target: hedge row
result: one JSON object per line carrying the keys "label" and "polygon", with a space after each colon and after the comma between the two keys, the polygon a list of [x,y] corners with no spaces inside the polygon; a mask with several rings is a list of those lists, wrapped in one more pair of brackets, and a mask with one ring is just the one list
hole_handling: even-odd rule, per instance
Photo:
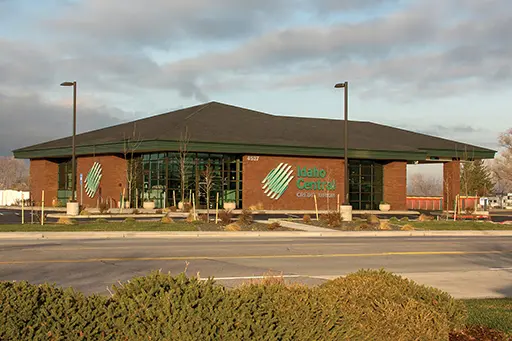
{"label": "hedge row", "polygon": [[63,289],[50,285],[31,285],[25,282],[0,282],[0,340],[293,340],[448,340],[449,332],[463,327],[466,316],[463,305],[439,290],[418,285],[413,282],[383,271],[361,271],[329,282],[319,287],[287,286],[279,281],[246,285],[231,290],[215,284],[213,280],[201,281],[183,274],[176,276],[155,272],[146,277],[139,277],[121,285],[114,286],[112,297],[84,295],[71,289]]}

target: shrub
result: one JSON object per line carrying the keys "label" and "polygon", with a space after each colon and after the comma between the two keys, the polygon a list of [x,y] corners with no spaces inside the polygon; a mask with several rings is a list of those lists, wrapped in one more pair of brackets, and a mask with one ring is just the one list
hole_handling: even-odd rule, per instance
{"label": "shrub", "polygon": [[216,340],[216,334],[222,333],[223,329],[229,328],[233,324],[226,317],[223,307],[227,296],[226,291],[223,287],[215,285],[212,280],[200,281],[195,277],[190,278],[183,274],[173,276],[159,272],[154,272],[145,277],[138,277],[118,286],[113,286],[113,294],[109,308],[109,319],[117,333],[116,340]]}
{"label": "shrub", "polygon": [[[412,281],[382,270],[362,270],[344,277],[336,279],[321,286],[320,290],[324,292],[328,301],[333,300],[333,304],[340,304],[348,313],[355,313],[365,333],[381,333],[380,337],[370,337],[367,339],[412,340],[439,340],[446,339],[448,331],[463,328],[467,316],[464,304],[454,299],[446,293],[434,288],[419,285]],[[425,338],[428,334],[431,338]]]}
{"label": "shrub", "polygon": [[176,212],[177,211],[177,207],[176,206],[172,206],[168,209],[172,212]]}
{"label": "shrub", "polygon": [[264,204],[262,202],[258,202],[256,205],[256,209],[260,211],[263,211],[264,209]]}
{"label": "shrub", "polygon": [[402,232],[403,231],[414,231],[415,229],[412,225],[408,224],[407,224],[401,227]]}
{"label": "shrub", "polygon": [[0,340],[76,340],[80,339],[105,340],[104,334],[114,335],[113,326],[107,317],[107,298],[94,295],[89,297],[69,289],[61,289],[49,284],[33,285],[23,282],[0,282]]}
{"label": "shrub", "polygon": [[105,223],[108,223],[108,220],[103,218],[99,218],[94,221],[97,223],[103,223],[101,224]]}
{"label": "shrub", "polygon": [[195,221],[195,218],[193,213],[191,212],[190,212],[187,217],[186,220],[189,223],[191,223]]}
{"label": "shrub", "polygon": [[253,222],[253,215],[251,211],[244,209],[241,213],[238,218],[238,222],[242,225],[244,226],[251,225]]}
{"label": "shrub", "polygon": [[140,214],[140,211],[137,209],[133,209],[132,214],[136,214],[134,215]]}
{"label": "shrub", "polygon": [[311,216],[309,214],[305,214],[303,217],[303,223],[307,224],[311,224],[312,222]]}
{"label": "shrub", "polygon": [[389,219],[389,223],[396,224],[400,221],[397,217],[393,217]]}
{"label": "shrub", "polygon": [[218,215],[218,217],[222,225],[229,225],[232,221],[233,215],[231,210],[221,210]]}
{"label": "shrub", "polygon": [[424,214],[420,214],[419,218],[418,219],[418,220],[423,222],[424,221],[430,221],[434,220],[434,217],[429,215]]}
{"label": "shrub", "polygon": [[162,216],[161,223],[168,224],[173,223],[174,221],[171,217],[167,216],[164,216],[163,218]]}
{"label": "shrub", "polygon": [[329,211],[328,213],[321,215],[320,219],[324,222],[330,227],[337,227],[341,226],[342,220],[342,218],[339,212],[333,211]]}
{"label": "shrub", "polygon": [[124,219],[124,222],[127,223],[136,223],[136,219],[132,217],[128,217]]}
{"label": "shrub", "polygon": [[98,207],[101,214],[103,214],[107,212],[109,208],[106,202],[101,202]]}
{"label": "shrub", "polygon": [[274,222],[273,222],[267,225],[268,230],[275,230],[281,227],[280,223],[276,221]]}
{"label": "shrub", "polygon": [[385,221],[381,221],[379,225],[379,230],[392,230],[392,229],[389,223]]}
{"label": "shrub", "polygon": [[356,230],[364,231],[368,231],[373,229],[371,225],[365,222],[361,223],[356,227]]}
{"label": "shrub", "polygon": [[378,224],[380,223],[380,219],[375,215],[368,215],[366,218],[368,224]]}
{"label": "shrub", "polygon": [[112,288],[112,297],[86,296],[69,289],[62,289],[47,285],[31,285],[25,282],[13,283],[0,281],[0,340],[257,340],[447,340],[450,331],[461,329],[466,317],[463,303],[456,301],[444,292],[423,286],[384,271],[370,271],[364,270],[313,288],[300,285],[287,286],[281,278],[270,278],[229,290],[216,284],[210,279],[203,281],[181,274],[177,276],[154,272],[145,277],[137,277]]}
{"label": "shrub", "polygon": [[155,214],[163,214],[163,210],[161,209],[156,209],[155,212]]}
{"label": "shrub", "polygon": [[80,212],[80,216],[90,216],[90,212],[85,209]]}
{"label": "shrub", "polygon": [[399,220],[402,222],[408,222],[409,220],[409,218],[405,216],[406,217],[403,217]]}
{"label": "shrub", "polygon": [[198,220],[201,222],[207,223],[209,222],[208,219],[209,221],[207,214],[201,214],[198,216]]}
{"label": "shrub", "polygon": [[63,225],[73,225],[77,224],[76,220],[73,220],[69,218],[65,217],[60,217],[56,223],[56,224]]}
{"label": "shrub", "polygon": [[241,231],[241,228],[239,224],[237,223],[232,223],[225,226],[224,230],[227,231],[233,231],[231,232],[237,231]]}

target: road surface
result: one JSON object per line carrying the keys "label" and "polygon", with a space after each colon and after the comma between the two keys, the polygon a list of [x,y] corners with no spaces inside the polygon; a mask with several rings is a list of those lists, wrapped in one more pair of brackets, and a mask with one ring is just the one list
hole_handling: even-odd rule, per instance
{"label": "road surface", "polygon": [[456,297],[495,297],[512,296],[512,237],[452,237],[340,238],[334,237],[268,239],[250,238],[238,239],[233,238],[147,239],[64,240],[0,240],[0,280],[27,280],[32,283],[54,282],[61,286],[71,286],[87,293],[108,293],[106,288],[112,284],[145,274],[156,269],[177,274],[187,269],[188,275],[215,276],[223,285],[232,286],[268,273],[281,274],[289,281],[315,285],[362,268],[383,268],[403,275],[424,284],[435,286],[447,291]]}

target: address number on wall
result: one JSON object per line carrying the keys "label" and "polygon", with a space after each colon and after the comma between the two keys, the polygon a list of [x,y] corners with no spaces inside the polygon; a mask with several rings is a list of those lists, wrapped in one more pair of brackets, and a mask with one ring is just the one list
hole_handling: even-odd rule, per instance
{"label": "address number on wall", "polygon": [[259,156],[248,156],[247,159],[249,161],[257,161],[259,160]]}

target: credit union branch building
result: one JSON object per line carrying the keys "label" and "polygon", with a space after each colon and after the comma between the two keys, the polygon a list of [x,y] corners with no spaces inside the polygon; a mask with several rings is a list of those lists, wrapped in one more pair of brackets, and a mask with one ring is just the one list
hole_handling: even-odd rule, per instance
{"label": "credit union branch building", "polygon": [[[132,204],[146,200],[154,201],[157,207],[171,206],[181,199],[181,168],[185,176],[185,196],[187,200],[193,192],[199,207],[205,207],[206,201],[204,172],[207,166],[212,170],[211,204],[219,194],[220,203],[235,202],[237,208],[262,207],[267,210],[314,210],[314,197],[316,193],[319,209],[335,209],[339,194],[342,201],[344,190],[344,121],[338,120],[277,116],[216,102],[203,104],[77,135],[76,140],[77,169],[76,176],[77,199],[86,206],[93,207],[102,201],[118,203],[124,190],[126,199],[130,190]],[[355,210],[377,209],[381,201],[389,202],[392,210],[406,210],[406,164],[443,163],[444,191],[444,203],[453,201],[460,188],[460,160],[465,158],[476,159],[494,158],[495,151],[467,144],[368,122],[350,121],[348,126],[349,190],[350,202]],[[40,204],[42,190],[45,190],[45,201],[58,200],[64,203],[71,197],[72,179],[72,159],[71,136],[19,149],[13,152],[16,158],[30,159],[30,177],[31,197],[35,204]],[[180,150],[187,150],[184,168],[180,167]]]}

